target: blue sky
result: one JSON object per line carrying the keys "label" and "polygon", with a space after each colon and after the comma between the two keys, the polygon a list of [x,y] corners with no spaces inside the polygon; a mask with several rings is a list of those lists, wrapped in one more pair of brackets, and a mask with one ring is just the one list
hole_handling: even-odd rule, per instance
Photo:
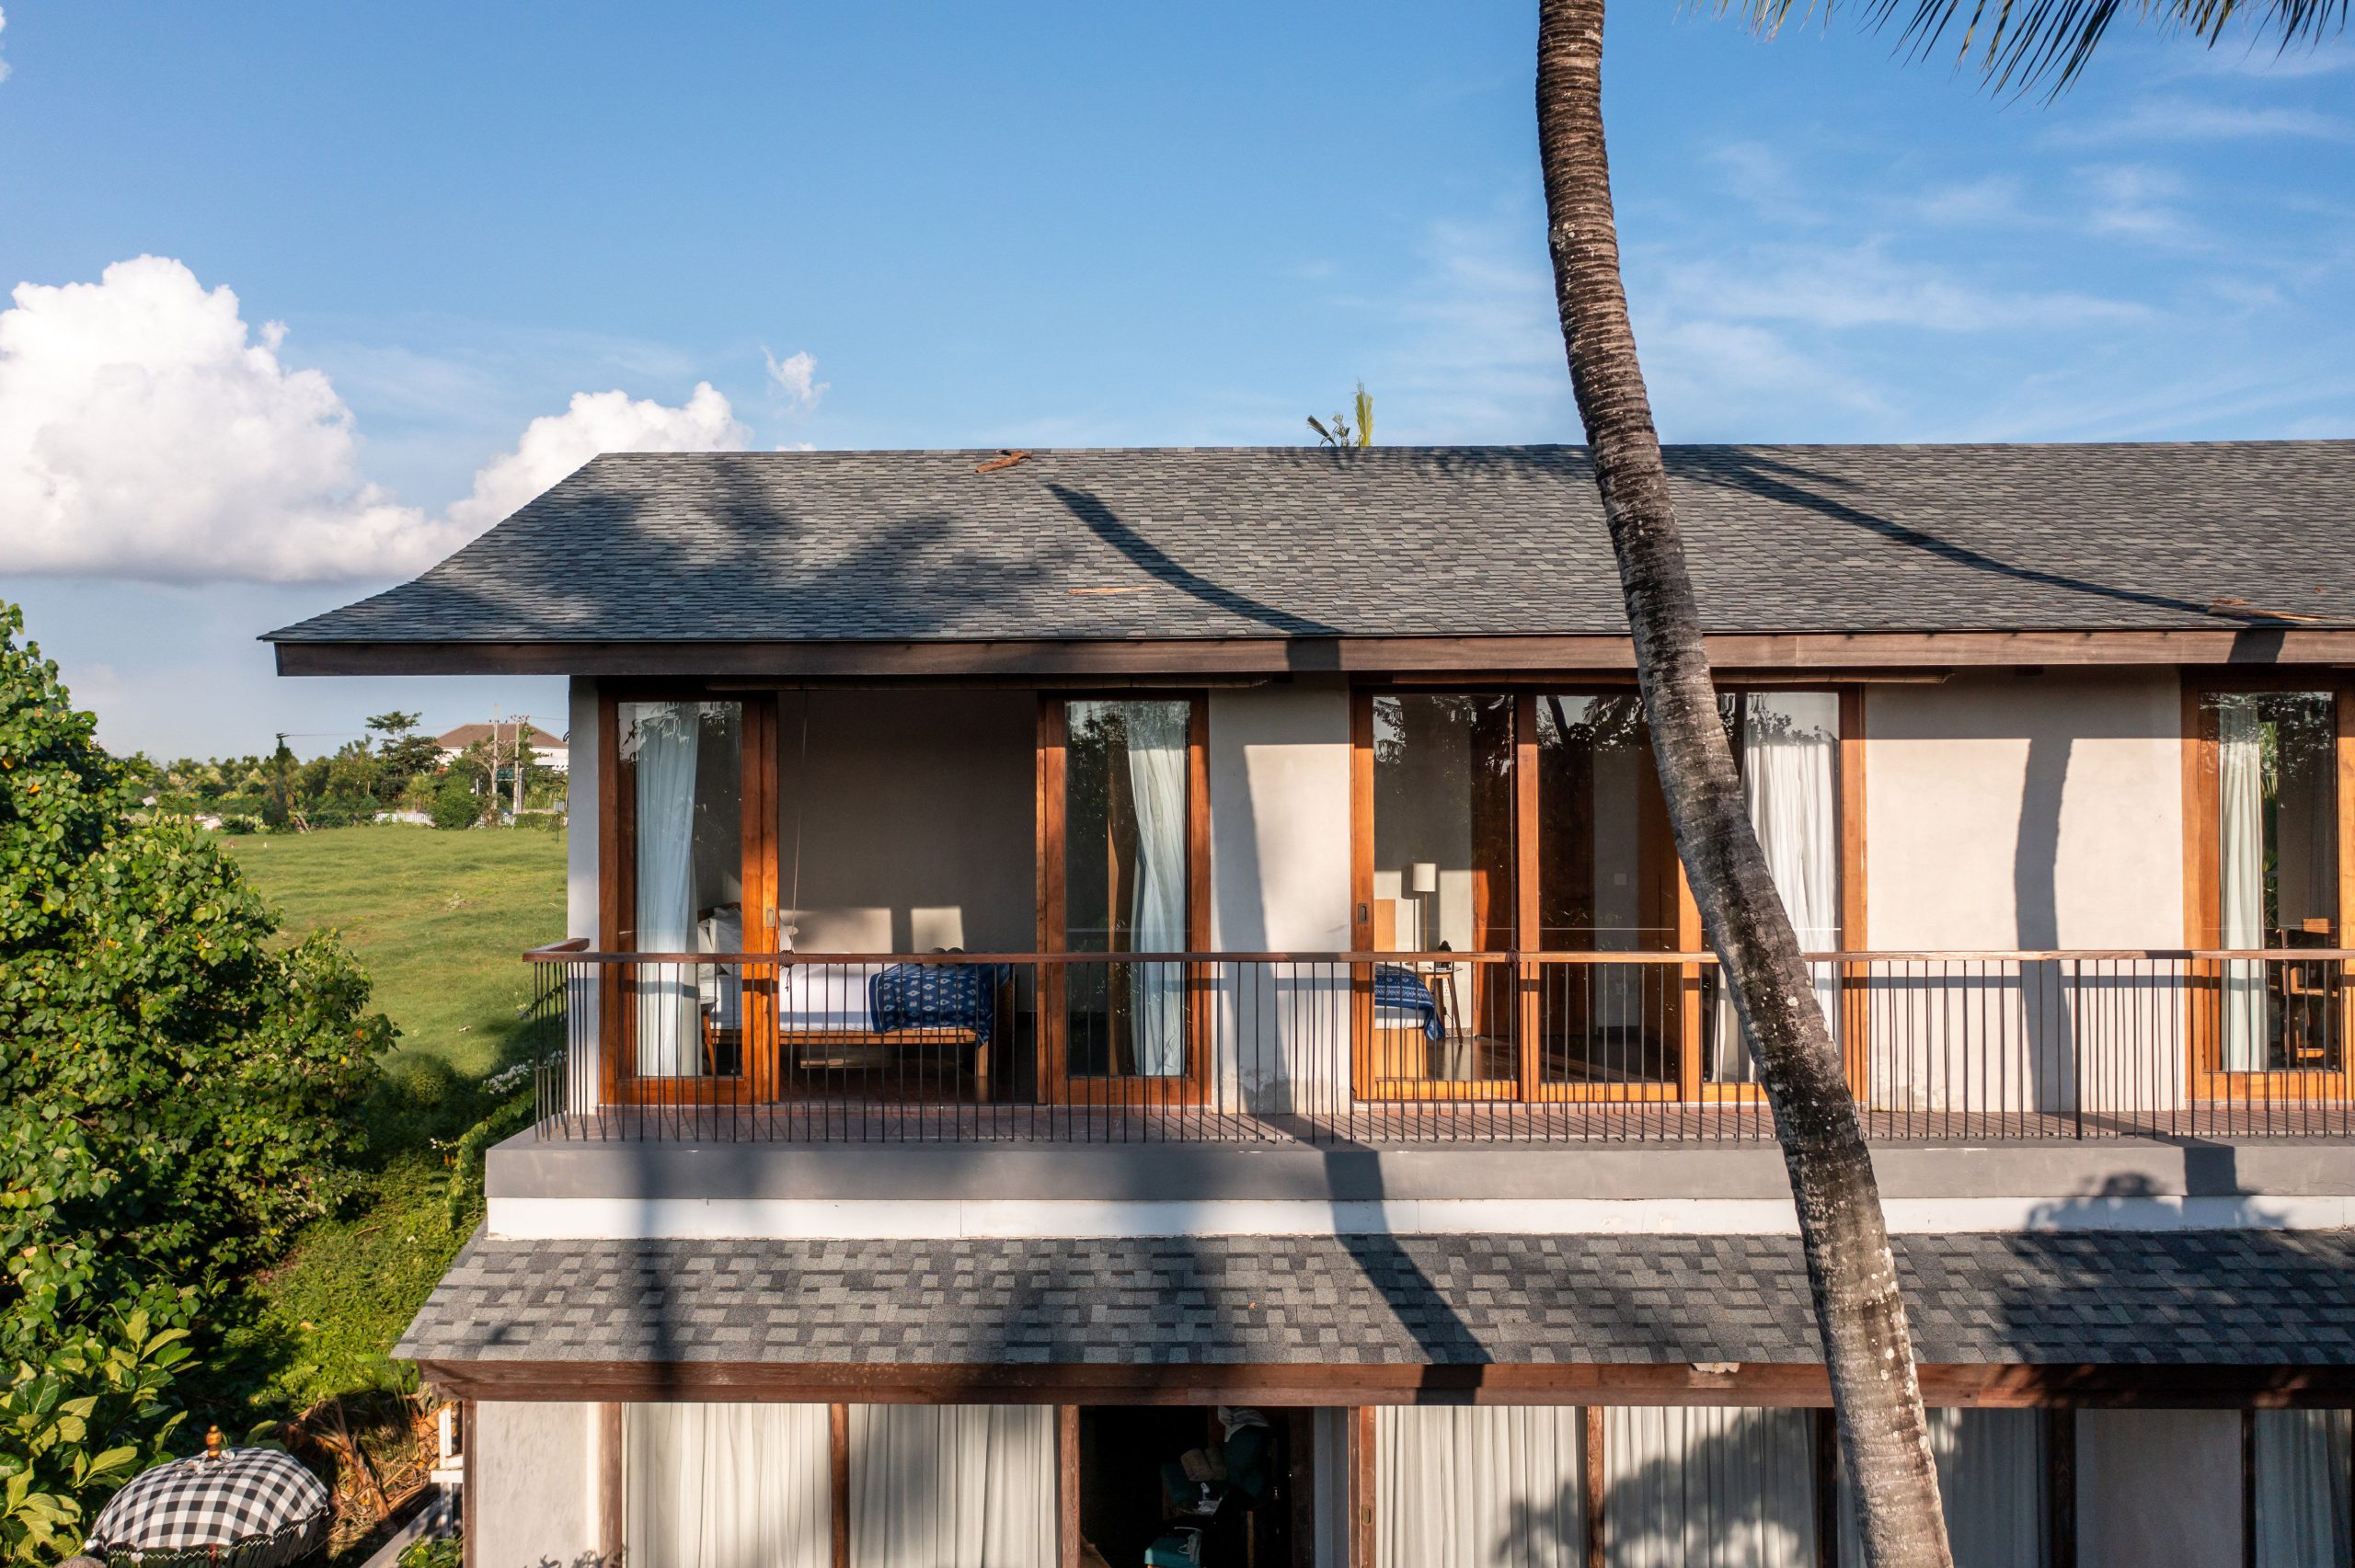
{"label": "blue sky", "polygon": [[[854,446],[1296,442],[1363,377],[1385,442],[1577,440],[1545,266],[1531,102],[1534,8],[1526,5],[1292,6],[155,5],[6,0],[0,61],[0,285],[33,284],[0,319],[0,581],[118,748],[205,752],[261,749],[281,728],[321,750],[384,706],[423,707],[437,727],[504,708],[558,714],[554,682],[274,681],[255,634],[359,595],[488,521],[618,429],[667,444]],[[1706,11],[1621,1],[1608,39],[1606,97],[1632,304],[1664,433],[1672,441],[1893,441],[2355,436],[2355,48],[2292,58],[2126,35],[2058,105],[1991,98],[1945,56],[1912,66],[1849,23],[1763,42]],[[195,344],[129,406],[121,364]]]}

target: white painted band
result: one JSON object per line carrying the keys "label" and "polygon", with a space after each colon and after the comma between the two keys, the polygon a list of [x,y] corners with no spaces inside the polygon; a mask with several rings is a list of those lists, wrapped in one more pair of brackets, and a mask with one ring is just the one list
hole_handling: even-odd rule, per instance
{"label": "white painted band", "polygon": [[[489,1200],[488,1232],[512,1239],[743,1239],[1090,1238],[1337,1234],[1794,1234],[1796,1217],[1786,1199],[1410,1199],[1338,1202],[1221,1200],[1201,1201],[874,1200],[501,1197]],[[2355,1196],[2136,1196],[1896,1198],[1883,1204],[1891,1232],[1914,1234],[2052,1230],[2312,1230],[2355,1226]]]}

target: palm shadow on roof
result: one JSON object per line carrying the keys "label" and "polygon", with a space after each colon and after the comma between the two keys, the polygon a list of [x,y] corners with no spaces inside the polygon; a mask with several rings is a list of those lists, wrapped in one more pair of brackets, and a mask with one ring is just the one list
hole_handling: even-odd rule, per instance
{"label": "palm shadow on roof", "polygon": [[2147,608],[2261,625],[2279,625],[2282,618],[2254,608],[2237,609],[2124,587],[2008,560],[1879,514],[1833,492],[1858,489],[1854,480],[1769,457],[1753,448],[1708,448],[1706,461],[1671,463],[1672,476],[1689,483],[1740,491],[1777,505],[1806,510],[1950,565],[2036,585]]}

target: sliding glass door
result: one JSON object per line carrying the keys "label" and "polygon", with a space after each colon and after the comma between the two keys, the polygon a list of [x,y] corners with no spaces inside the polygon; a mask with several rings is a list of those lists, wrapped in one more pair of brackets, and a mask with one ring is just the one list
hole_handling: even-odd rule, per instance
{"label": "sliding glass door", "polygon": [[1047,699],[1041,714],[1041,943],[1043,951],[1099,956],[1048,966],[1042,989],[1046,1054],[1041,1079],[1052,1097],[1083,1100],[1189,1101],[1198,1097],[1209,1066],[1200,1033],[1206,1022],[1194,1003],[1197,967],[1176,956],[1206,946],[1203,704],[1191,696],[1140,695]]}
{"label": "sliding glass door", "polygon": [[[1677,856],[1641,699],[1625,688],[1614,691],[1361,692],[1356,702],[1353,841],[1357,946],[1375,957],[1358,966],[1354,1076],[1360,1098],[1593,1101],[1750,1099],[1759,1093],[1750,1047],[1709,964],[1671,957],[1703,951],[1701,925]],[[1844,797],[1862,708],[1854,692],[1754,691],[1726,696],[1722,706],[1750,813],[1778,889],[1808,953],[1839,952],[1855,898],[1843,844],[1856,829]],[[1816,991],[1836,1038],[1844,1034],[1838,965],[1816,965]]]}
{"label": "sliding glass door", "polygon": [[1414,692],[1373,694],[1360,713],[1370,769],[1360,922],[1365,945],[1397,956],[1371,965],[1360,979],[1354,1071],[1361,1095],[1376,1098],[1490,1098],[1516,1093],[1520,1077],[1515,978],[1512,964],[1481,956],[1510,955],[1517,921],[1517,846],[1515,782],[1515,699],[1510,694]]}
{"label": "sliding glass door", "polygon": [[607,822],[602,947],[647,956],[615,967],[607,990],[604,1079],[615,1100],[698,1101],[744,1098],[765,1070],[762,1046],[772,1037],[763,1002],[774,977],[742,962],[740,955],[766,949],[774,879],[773,838],[758,803],[766,794],[765,750],[753,742],[767,732],[767,704],[761,701],[689,698],[611,701],[605,710]]}
{"label": "sliding glass door", "polygon": [[[1546,692],[1534,699],[1537,810],[1536,946],[1544,953],[1591,955],[1675,952],[1697,940],[1697,925],[1687,909],[1640,698],[1630,692],[1603,695]],[[1668,962],[1540,963],[1535,971],[1541,1085],[1567,1097],[1600,1099],[1664,1098],[1678,1091],[1684,1051],[1684,1020],[1694,1013],[1686,967]]]}
{"label": "sliding glass door", "polygon": [[2204,1095],[2253,1096],[2344,1093],[2350,1065],[2346,1042],[2346,965],[2289,956],[2303,948],[2324,953],[2344,947],[2341,848],[2345,696],[2338,691],[2211,687],[2196,692],[2187,707],[2197,756],[2195,796],[2187,803],[2194,843],[2193,941],[2208,950],[2280,953],[2272,959],[2227,959],[2204,966],[2212,1001],[2198,1022],[2195,1091]]}

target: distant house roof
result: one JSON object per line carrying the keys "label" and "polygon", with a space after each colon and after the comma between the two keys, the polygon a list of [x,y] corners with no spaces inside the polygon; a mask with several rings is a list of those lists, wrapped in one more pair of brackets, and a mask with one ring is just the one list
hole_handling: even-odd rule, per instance
{"label": "distant house roof", "polygon": [[[1381,1366],[1821,1362],[1803,1259],[1793,1237],[1588,1235],[1182,1237],[1164,1240],[582,1241],[473,1239],[460,1253],[393,1354],[440,1362],[663,1362],[678,1364],[1304,1364]],[[1893,1240],[1920,1360],[1941,1365],[2355,1366],[2355,1232],[2221,1231],[1906,1235]]]}
{"label": "distant house roof", "polygon": [[[495,727],[488,723],[472,723],[460,726],[436,738],[436,744],[446,750],[461,751],[477,743],[491,739]],[[534,725],[531,730],[531,738],[534,751],[568,750],[568,739],[561,734],[553,734]],[[501,721],[496,727],[500,743],[504,746],[512,744],[517,727],[515,721]],[[530,725],[527,717],[522,722]]]}
{"label": "distant house roof", "polygon": [[[616,670],[615,648],[978,644],[1233,640],[1275,645],[1376,638],[1626,637],[1623,603],[1585,450],[1576,447],[1042,451],[983,474],[987,452],[930,452],[602,455],[417,580],[271,634],[284,670],[392,669],[394,647],[408,669],[512,667]],[[2110,445],[1670,447],[1667,458],[1706,622],[1712,635],[2307,632],[2355,629],[2355,441]]]}

